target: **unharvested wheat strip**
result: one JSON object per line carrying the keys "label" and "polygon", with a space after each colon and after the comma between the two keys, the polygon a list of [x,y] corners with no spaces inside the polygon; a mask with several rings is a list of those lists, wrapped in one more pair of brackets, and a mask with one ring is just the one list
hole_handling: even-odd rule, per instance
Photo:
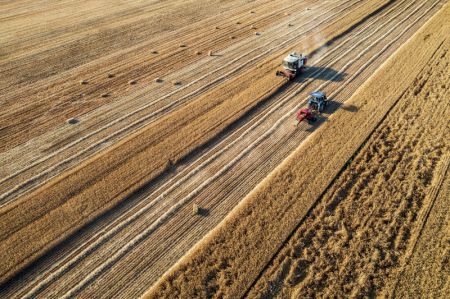
{"label": "unharvested wheat strip", "polygon": [[[246,155],[257,145],[259,144],[276,130],[282,122],[292,115],[292,110],[286,114],[278,121],[258,139],[250,145],[230,162],[213,176],[208,179],[195,189],[187,196],[185,197],[173,206],[159,218],[150,227],[139,234],[108,260],[104,263],[66,294],[69,297],[75,294],[88,283],[101,273],[113,263],[123,256],[128,250],[128,248],[133,248],[138,243],[151,233],[161,224],[165,221],[180,208],[194,197],[212,182],[216,180],[220,177],[234,165],[242,159]],[[374,55],[376,58],[397,40],[395,39],[384,47],[381,52]],[[354,77],[361,73],[372,60],[365,64],[355,73]],[[401,38],[399,37],[411,27],[407,27],[397,38]],[[343,70],[341,70],[333,76],[338,77]],[[428,9],[424,14],[421,15],[418,19],[429,11]],[[405,18],[410,18],[411,14]],[[326,83],[325,83],[320,87],[322,88]],[[348,65],[343,68],[347,69]]]}
{"label": "unharvested wheat strip", "polygon": [[[317,184],[302,184],[295,179],[305,182],[312,182],[310,176],[314,174],[315,180],[329,181],[377,123],[377,119],[381,119],[401,92],[413,79],[427,61],[426,57],[437,47],[448,29],[449,12],[448,5],[431,20],[378,71],[355,95],[350,102],[356,104],[360,109],[355,115],[342,110],[337,111],[334,117],[312,136],[308,142],[290,157],[263,183],[212,233],[161,280],[149,293],[149,298],[179,293],[181,287],[192,287],[192,292],[198,284],[194,286],[196,280],[183,281],[183,276],[191,273],[200,279],[211,270],[203,263],[227,257],[231,263],[228,270],[239,275],[238,281],[232,281],[230,286],[226,288],[226,294],[237,297],[252,282],[248,277],[256,274],[253,266],[249,266],[250,261],[234,256],[234,252],[253,252],[259,261],[250,260],[263,266],[272,251],[268,247],[276,248],[277,239],[289,232],[301,215],[321,191],[310,188],[318,187]],[[333,153],[331,161],[322,161],[315,159],[310,171],[307,166],[300,178],[292,173],[290,163],[297,165],[303,161],[308,161],[308,153],[313,151],[313,147],[322,141],[324,145],[333,144],[333,149],[338,148],[343,141],[339,139],[345,130],[335,130],[331,129],[351,127],[365,119],[370,115],[374,119],[364,126],[358,125],[366,131],[356,138],[354,144],[342,145],[342,150]],[[294,177],[294,186],[304,186],[303,196],[295,196],[295,198],[303,198],[302,202],[290,202],[286,195],[275,196],[277,183],[281,185],[285,176]],[[379,91],[379,83],[389,80],[391,74],[402,79],[396,87],[389,85]],[[414,54],[418,61],[411,68],[405,70],[403,62]],[[269,227],[263,224],[259,211],[264,211],[264,217],[279,225]],[[283,194],[298,193],[298,189],[294,190],[289,186],[283,186]],[[433,32],[433,39],[428,39],[424,44],[423,37],[429,32]],[[376,103],[369,100],[375,96],[384,105],[380,108]],[[280,214],[280,208],[287,205],[293,207],[289,210]],[[243,232],[244,227],[253,232],[251,236]],[[289,218],[289,223],[276,222],[279,218],[286,222]],[[264,209],[260,210],[260,205],[264,204]],[[443,26],[442,20],[446,20]],[[326,146],[321,148],[328,150]]]}
{"label": "unharvested wheat strip", "polygon": [[[0,200],[3,206],[8,203],[6,199],[14,193],[55,169],[67,163],[113,138],[137,126],[133,132],[148,124],[146,121],[163,112],[178,105],[184,100],[197,94],[202,91],[207,90],[217,82],[221,82],[224,78],[228,78],[233,74],[239,71],[273,51],[279,49],[297,39],[299,36],[305,34],[301,31],[299,35],[279,44],[274,48],[269,49],[263,53],[256,56],[229,72],[215,79],[209,83],[172,102],[156,111],[141,118],[108,136],[98,141],[94,144],[80,151],[75,155],[68,158],[49,168],[35,176],[10,189],[5,193],[0,196]],[[44,157],[39,160],[34,162],[26,167],[2,179],[0,184],[15,177],[27,170],[57,155],[63,151],[107,129],[113,125],[122,122],[131,116],[150,107],[156,103],[172,96],[181,91],[181,87],[179,90],[175,90],[153,101],[147,103],[143,106],[121,117],[86,135],[79,139],[72,142],[49,155]],[[217,68],[211,73],[206,74],[182,87],[185,89],[203,80],[212,74],[231,65],[243,57],[250,55],[255,50],[253,50],[242,55],[226,64],[221,67]],[[332,15],[333,16],[340,14],[345,8]],[[269,43],[258,48],[263,50]],[[327,19],[321,21],[321,23],[326,23]]]}

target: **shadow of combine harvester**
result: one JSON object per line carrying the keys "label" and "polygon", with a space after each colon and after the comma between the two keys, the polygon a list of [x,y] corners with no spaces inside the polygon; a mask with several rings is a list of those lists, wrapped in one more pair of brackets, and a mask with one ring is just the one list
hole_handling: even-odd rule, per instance
{"label": "shadow of combine harvester", "polygon": [[312,79],[321,81],[340,82],[344,80],[348,73],[343,72],[339,72],[331,68],[327,67],[311,66],[307,66],[304,70],[301,75],[294,79],[293,82],[302,83],[308,80]]}

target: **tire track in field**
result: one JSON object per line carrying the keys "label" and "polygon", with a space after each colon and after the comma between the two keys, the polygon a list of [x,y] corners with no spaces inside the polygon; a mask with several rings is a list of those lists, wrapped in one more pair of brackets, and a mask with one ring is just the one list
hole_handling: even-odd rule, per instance
{"label": "tire track in field", "polygon": [[391,290],[392,294],[390,295],[394,296],[397,290],[400,279],[403,275],[406,269],[406,266],[409,264],[412,257],[416,251],[416,247],[421,237],[427,223],[430,213],[434,206],[439,193],[442,189],[442,185],[445,180],[446,176],[448,172],[450,164],[450,156],[446,155],[443,159],[441,167],[437,171],[436,175],[438,179],[435,185],[431,187],[431,189],[427,195],[431,202],[428,205],[423,213],[419,215],[418,220],[419,225],[418,229],[418,233],[413,235],[412,243],[411,247],[405,255],[403,264],[400,271],[395,278],[395,282],[392,286]]}

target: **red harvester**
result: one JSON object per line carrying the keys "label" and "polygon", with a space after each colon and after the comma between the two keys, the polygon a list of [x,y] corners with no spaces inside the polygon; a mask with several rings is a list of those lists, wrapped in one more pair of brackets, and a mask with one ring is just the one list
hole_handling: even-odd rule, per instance
{"label": "red harvester", "polygon": [[301,108],[297,113],[296,117],[297,121],[297,125],[304,120],[306,120],[310,123],[316,121],[317,119],[316,114],[314,110],[309,108]]}

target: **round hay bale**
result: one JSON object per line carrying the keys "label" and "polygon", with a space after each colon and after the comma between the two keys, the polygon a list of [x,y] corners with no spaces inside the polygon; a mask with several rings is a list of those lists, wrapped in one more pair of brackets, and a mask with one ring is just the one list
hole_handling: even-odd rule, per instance
{"label": "round hay bale", "polygon": [[88,81],[86,80],[80,80],[80,84],[83,85],[87,85],[88,83]]}
{"label": "round hay bale", "polygon": [[262,34],[260,32],[256,32],[255,35],[260,36]]}
{"label": "round hay bale", "polygon": [[67,123],[73,125],[78,123],[79,121],[78,119],[74,118],[69,118],[67,121]]}
{"label": "round hay bale", "polygon": [[105,93],[101,94],[102,99],[103,98],[106,98],[110,96],[110,94],[108,93]]}
{"label": "round hay bale", "polygon": [[197,215],[200,214],[201,209],[200,208],[198,204],[194,203],[193,206],[193,215]]}
{"label": "round hay bale", "polygon": [[174,80],[173,85],[178,86],[182,84],[181,81],[175,81]]}
{"label": "round hay bale", "polygon": [[108,73],[107,77],[110,78],[114,78],[115,76],[116,75],[112,73]]}
{"label": "round hay bale", "polygon": [[157,83],[161,83],[164,81],[160,78],[156,78],[153,80]]}
{"label": "round hay bale", "polygon": [[208,52],[208,56],[213,56],[213,52],[211,50]]}
{"label": "round hay bale", "polygon": [[137,80],[131,80],[127,83],[129,83],[129,85],[133,85],[137,84]]}

